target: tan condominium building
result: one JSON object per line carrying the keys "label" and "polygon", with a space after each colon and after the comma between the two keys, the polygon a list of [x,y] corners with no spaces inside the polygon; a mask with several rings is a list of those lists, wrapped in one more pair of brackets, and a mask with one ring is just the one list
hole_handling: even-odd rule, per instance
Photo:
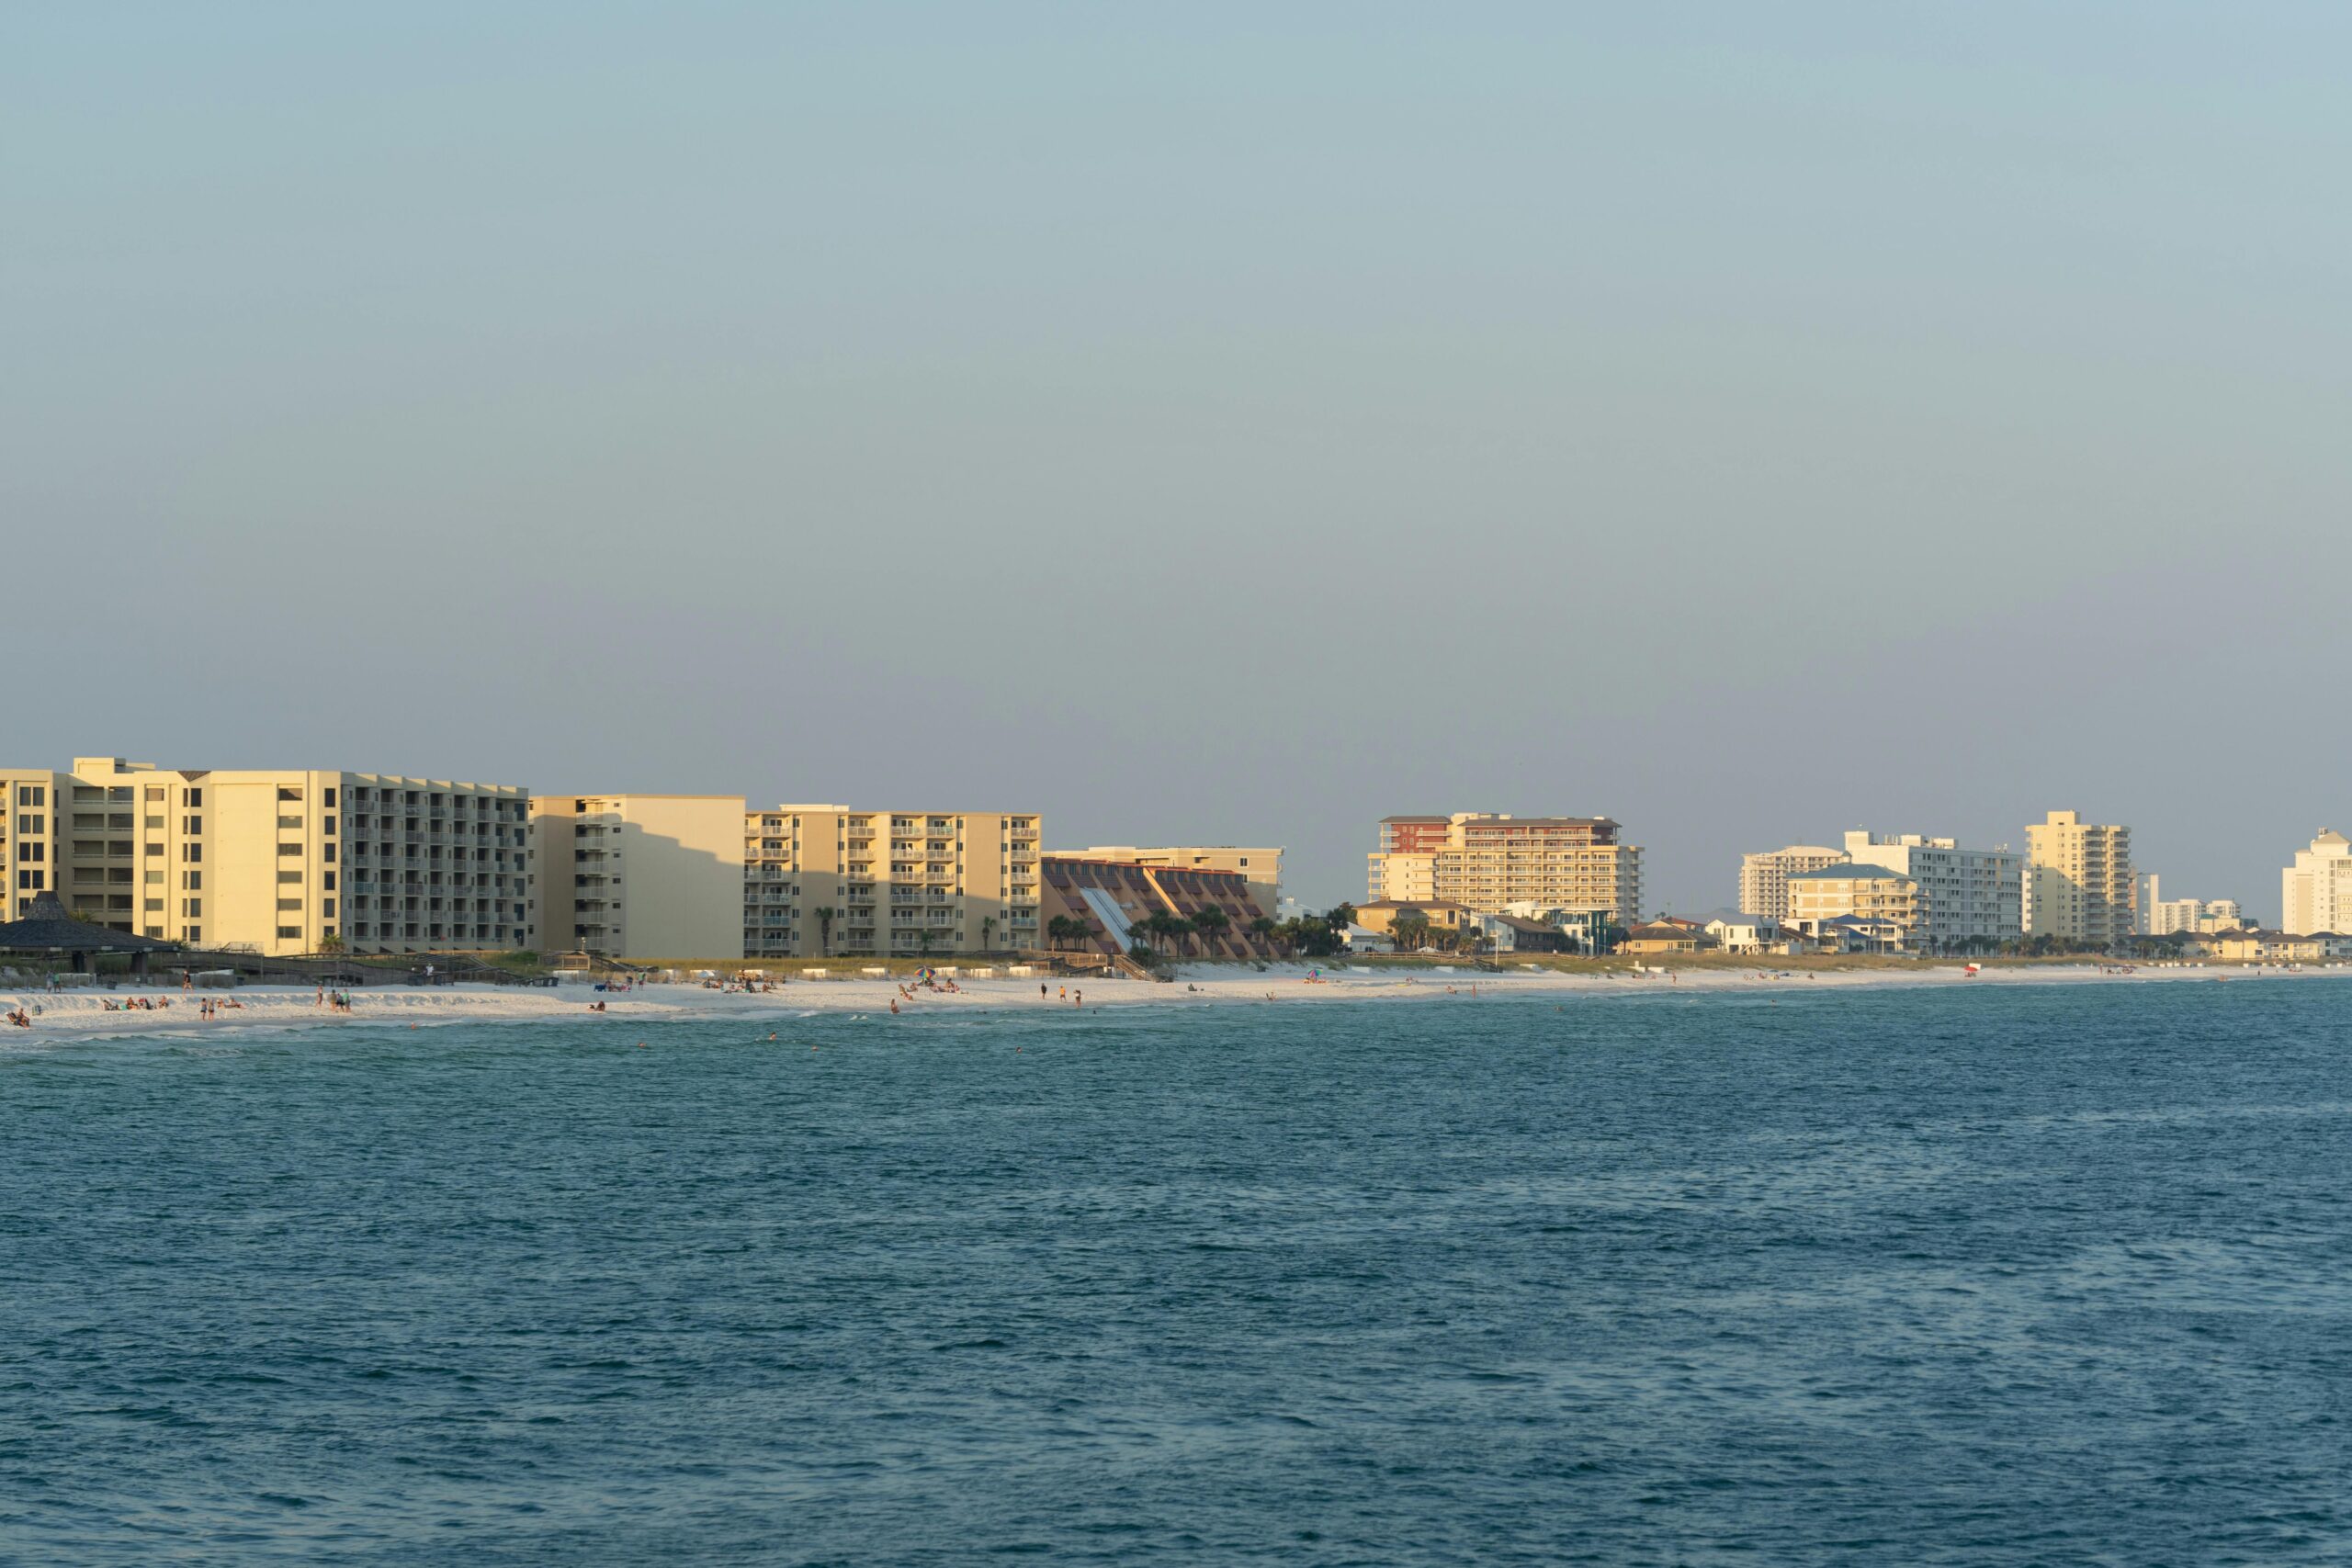
{"label": "tan condominium building", "polygon": [[1839,863],[1788,874],[1786,881],[1790,909],[1786,923],[1810,938],[1835,936],[1840,924],[1863,934],[1866,946],[1884,951],[1907,951],[1918,946],[1927,913],[1920,882],[1909,875],[1874,863]]}
{"label": "tan condominium building", "polygon": [[8,889],[7,919],[22,919],[28,914],[33,898],[41,892],[58,890],[54,834],[56,774],[45,770],[0,769],[0,803],[6,803],[6,815],[0,817],[0,886]]}
{"label": "tan condominium building", "polygon": [[1520,818],[1503,814],[1458,813],[1446,817],[1392,817],[1380,823],[1380,848],[1370,856],[1368,892],[1371,901],[1453,902],[1482,914],[1503,914],[1515,902],[1606,914],[1628,926],[1639,919],[1641,849],[1620,842],[1620,825],[1608,818]]}
{"label": "tan condominium building", "polygon": [[2043,822],[2027,826],[2027,855],[2021,887],[2021,924],[2027,935],[2049,935],[2107,947],[2125,942],[2133,934],[2135,890],[2128,828],[2086,823],[2073,810],[2052,810]]}
{"label": "tan condominium building", "polygon": [[744,956],[743,894],[745,798],[741,796],[622,794],[599,795],[534,795],[530,802],[536,928],[542,947],[631,959],[733,959]]}
{"label": "tan condominium building", "polygon": [[745,957],[918,957],[1038,949],[1041,817],[1035,813],[866,810],[834,805],[787,805],[743,816],[741,885]]}
{"label": "tan condominium building", "polygon": [[80,918],[118,930],[215,950],[248,950],[272,956],[338,950],[391,953],[530,945],[526,794],[521,788],[335,770],[240,771],[167,769],[116,758],[80,758],[64,773],[5,772],[11,802],[7,863],[20,898],[36,891],[33,872]]}
{"label": "tan condominium building", "polygon": [[1261,910],[1271,912],[1279,905],[1282,849],[1273,847],[1197,846],[1170,847],[1097,846],[1080,851],[1050,852],[1060,857],[1130,863],[1154,869],[1181,869],[1237,873],[1246,884],[1250,897]]}
{"label": "tan condominium building", "polygon": [[1847,862],[1844,850],[1824,846],[1792,845],[1771,852],[1744,854],[1740,867],[1738,911],[1784,924],[1789,919],[1787,878],[1792,874]]}
{"label": "tan condominium building", "polygon": [[2352,934],[2352,842],[2341,832],[2324,829],[2306,850],[2296,852],[2292,863],[2282,871],[2282,931],[2301,936],[2324,932],[2339,935]]}

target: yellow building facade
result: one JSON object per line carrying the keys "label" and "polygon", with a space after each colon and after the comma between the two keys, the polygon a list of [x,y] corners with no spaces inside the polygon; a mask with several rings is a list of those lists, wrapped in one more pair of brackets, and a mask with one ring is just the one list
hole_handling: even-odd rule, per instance
{"label": "yellow building facade", "polygon": [[51,771],[0,770],[0,804],[6,804],[5,815],[0,815],[0,886],[7,889],[9,918],[23,918],[36,894],[57,889],[53,835],[55,775]]}
{"label": "yellow building facade", "polygon": [[1641,848],[1620,842],[1620,825],[1609,818],[1516,817],[1488,813],[1457,813],[1446,818],[1389,818],[1381,823],[1381,848],[1370,856],[1366,890],[1374,900],[1453,902],[1482,914],[1503,914],[1515,903],[1604,913],[1622,925],[1636,922],[1641,895]]}
{"label": "yellow building facade", "polygon": [[2027,935],[2049,935],[2108,947],[2128,942],[2135,931],[2135,888],[2128,828],[2085,823],[2075,810],[2052,810],[2044,822],[2027,826],[2028,850],[2022,882],[2022,923]]}
{"label": "yellow building facade", "polygon": [[1914,878],[1884,867],[1869,864],[1838,864],[1790,874],[1786,882],[1789,902],[1787,923],[1812,939],[1827,935],[1832,922],[1853,919],[1867,927],[1873,944],[1892,952],[1916,948],[1925,915],[1919,883]]}
{"label": "yellow building facade", "polygon": [[745,883],[745,799],[742,795],[533,795],[530,804],[534,921],[540,943],[550,950],[636,959],[738,959],[744,956],[745,924],[738,919]]}
{"label": "yellow building facade", "polygon": [[[84,758],[48,778],[47,882],[77,917],[114,929],[215,950],[240,949],[274,956],[336,950],[390,953],[518,947],[530,944],[526,792],[514,787],[333,770],[265,771],[171,770],[117,758]],[[36,869],[24,854],[31,840],[11,831],[10,872]],[[6,773],[11,800],[39,788],[37,773]],[[32,808],[11,811],[10,829]]]}
{"label": "yellow building facade", "polygon": [[743,815],[741,893],[745,957],[922,957],[1038,949],[1042,817],[1035,813],[865,810],[837,805],[787,805]]}

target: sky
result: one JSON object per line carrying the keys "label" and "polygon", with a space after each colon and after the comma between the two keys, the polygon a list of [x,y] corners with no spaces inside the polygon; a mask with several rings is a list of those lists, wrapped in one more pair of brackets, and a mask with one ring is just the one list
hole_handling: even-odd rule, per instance
{"label": "sky", "polygon": [[1044,812],[1049,843],[1278,842],[1289,890],[1315,904],[1360,896],[1379,817],[1453,809],[1612,816],[1645,848],[1648,912],[1731,903],[1739,853],[1870,828],[2014,845],[2052,807],[2125,824],[2169,897],[2235,897],[2275,919],[2278,868],[2324,825],[2352,829],[2352,728],[2344,718],[2352,362],[2352,99],[2341,90],[2352,12],[2324,5],[597,6],[17,5],[0,11],[0,633],[17,655],[0,761],[119,754],[168,766],[328,766],[585,790]]}

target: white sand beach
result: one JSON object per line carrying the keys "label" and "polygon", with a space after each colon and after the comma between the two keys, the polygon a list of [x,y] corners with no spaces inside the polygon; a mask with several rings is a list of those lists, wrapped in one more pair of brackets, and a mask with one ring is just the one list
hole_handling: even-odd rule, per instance
{"label": "white sand beach", "polygon": [[[2314,981],[2352,978],[2352,964],[2295,969],[2243,966],[2138,967],[2126,972],[2085,964],[1986,968],[1973,976],[1956,965],[1923,964],[1915,969],[1790,970],[1701,968],[1674,971],[1622,969],[1604,975],[1433,968],[1403,975],[1392,969],[1277,964],[1262,970],[1200,964],[1181,968],[1171,984],[1114,977],[959,979],[954,990],[931,990],[887,978],[795,980],[763,992],[707,988],[698,983],[654,983],[625,992],[601,992],[583,983],[533,989],[481,986],[407,987],[353,991],[348,1013],[321,1006],[316,988],[260,986],[192,994],[160,987],[61,991],[0,987],[0,1013],[23,1009],[33,1021],[27,1029],[0,1024],[0,1050],[57,1041],[157,1034],[193,1035],[295,1028],[420,1027],[469,1021],[585,1021],[602,1025],[738,1017],[783,1022],[817,1011],[888,1015],[895,1000],[902,1017],[1103,1007],[1294,1006],[1375,1000],[1430,1004],[1542,997],[1598,998],[1645,994],[1776,990],[1811,992],[1891,987],[2194,983],[2263,978]],[[221,1003],[217,1018],[200,1017],[200,998]]]}

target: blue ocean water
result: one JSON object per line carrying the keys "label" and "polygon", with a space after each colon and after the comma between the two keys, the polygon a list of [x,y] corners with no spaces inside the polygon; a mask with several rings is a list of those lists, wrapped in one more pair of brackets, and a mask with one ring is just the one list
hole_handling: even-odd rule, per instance
{"label": "blue ocean water", "polygon": [[2352,986],[2310,981],[1879,991],[1323,1004],[789,1021],[775,1044],[742,1023],[383,1027],[19,1049],[0,1057],[0,1561],[30,1563],[962,1563],[1023,1555],[1079,1563],[2269,1563],[2352,1556],[2346,1500],[2352,1361]]}

